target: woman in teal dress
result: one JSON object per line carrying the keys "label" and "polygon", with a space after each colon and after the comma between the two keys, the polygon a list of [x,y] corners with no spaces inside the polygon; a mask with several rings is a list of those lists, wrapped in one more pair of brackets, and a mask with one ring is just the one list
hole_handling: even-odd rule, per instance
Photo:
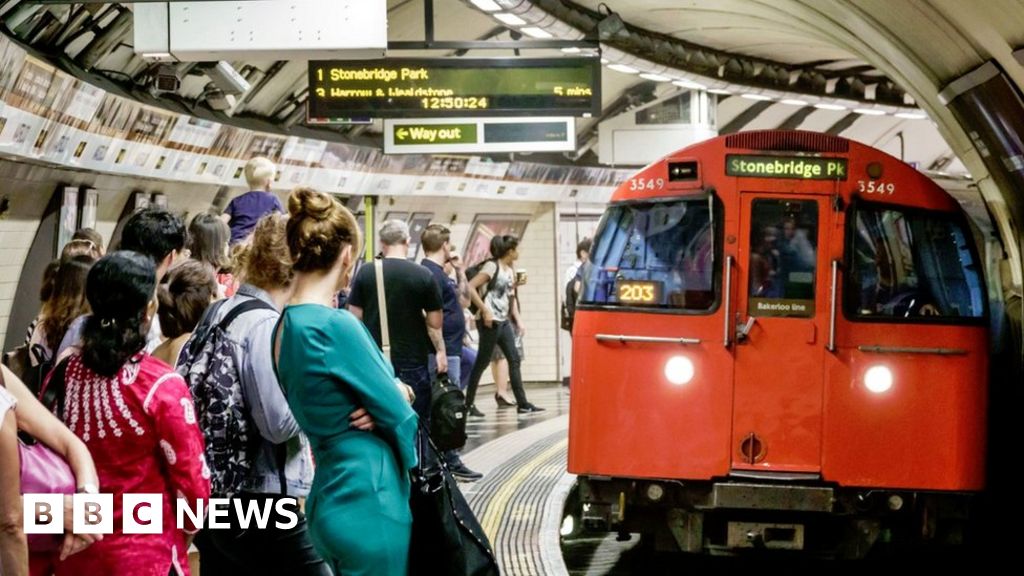
{"label": "woman in teal dress", "polygon": [[[334,294],[347,283],[353,260],[353,246],[360,242],[356,219],[330,196],[308,189],[297,189],[289,199],[288,242],[296,273],[294,296],[280,319],[275,348],[279,377],[296,420],[310,440],[316,463],[316,472],[306,507],[311,538],[318,552],[338,575],[406,575],[411,528],[408,470],[416,465],[415,437],[418,419],[395,379],[393,371],[361,322],[348,312],[330,307]],[[344,417],[363,406],[374,420],[374,430],[366,433],[350,425]]]}

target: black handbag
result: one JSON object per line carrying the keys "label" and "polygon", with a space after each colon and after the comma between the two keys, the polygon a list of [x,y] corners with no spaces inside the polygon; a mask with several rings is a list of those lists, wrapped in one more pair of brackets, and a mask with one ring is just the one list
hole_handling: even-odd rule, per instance
{"label": "black handbag", "polygon": [[413,519],[409,566],[411,575],[478,576],[499,576],[499,570],[487,537],[449,471],[447,466],[421,425],[421,433],[417,435],[421,444],[421,458],[436,463],[436,467],[418,467],[411,472],[412,490],[410,503]]}
{"label": "black handbag", "polygon": [[466,429],[468,409],[465,404],[465,396],[461,390],[450,381],[447,374],[439,374],[432,384],[431,401],[430,435],[438,450],[443,451],[458,449],[465,445],[467,438]]}

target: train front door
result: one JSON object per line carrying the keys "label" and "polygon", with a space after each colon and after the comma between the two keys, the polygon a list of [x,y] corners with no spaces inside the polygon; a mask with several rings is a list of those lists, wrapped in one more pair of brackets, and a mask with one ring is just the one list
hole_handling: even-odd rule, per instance
{"label": "train front door", "polygon": [[824,375],[822,369],[828,330],[830,277],[826,248],[832,219],[828,196],[743,193],[735,274],[736,330],[733,347],[735,358],[731,461],[733,471],[767,471],[802,474],[819,474],[821,469],[821,442]]}

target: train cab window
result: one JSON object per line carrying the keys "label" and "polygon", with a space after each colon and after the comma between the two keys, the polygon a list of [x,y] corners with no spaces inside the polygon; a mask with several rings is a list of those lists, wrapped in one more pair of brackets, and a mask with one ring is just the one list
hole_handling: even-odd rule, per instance
{"label": "train cab window", "polygon": [[755,199],[751,208],[749,282],[750,315],[758,316],[811,317],[815,310],[815,284],[817,263],[818,207],[817,200],[799,200]]}
{"label": "train cab window", "polygon": [[711,211],[708,199],[624,204],[609,208],[597,233],[591,255],[591,262],[584,271],[584,287],[579,304],[617,307],[687,311],[708,311],[715,304],[714,268],[715,252]]}
{"label": "train cab window", "polygon": [[951,216],[911,210],[905,211],[889,208],[860,206],[855,210],[852,222],[850,250],[847,260],[846,309],[848,315],[861,318],[930,320],[979,318],[983,316],[985,294],[980,275],[980,266],[971,245],[971,238],[962,225]]}

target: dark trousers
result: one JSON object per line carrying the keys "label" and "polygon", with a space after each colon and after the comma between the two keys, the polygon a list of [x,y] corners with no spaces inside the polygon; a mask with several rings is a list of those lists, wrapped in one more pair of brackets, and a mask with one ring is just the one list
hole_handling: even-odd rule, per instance
{"label": "dark trousers", "polygon": [[528,404],[523,384],[520,366],[521,362],[515,343],[515,335],[510,321],[494,322],[492,327],[488,328],[481,323],[478,329],[480,343],[466,392],[466,401],[467,407],[473,405],[480,379],[490,363],[496,346],[502,350],[508,362],[510,382],[517,404],[522,407]]}
{"label": "dark trousers", "polygon": [[315,550],[309,537],[304,513],[296,509],[299,520],[294,528],[283,530],[275,527],[276,521],[287,522],[291,519],[279,516],[273,506],[280,495],[242,494],[234,498],[242,501],[244,510],[250,501],[258,501],[261,511],[265,501],[270,500],[272,512],[266,529],[259,529],[251,522],[248,530],[240,529],[235,513],[228,514],[229,529],[202,530],[196,538],[195,543],[200,552],[200,571],[203,576],[278,576],[283,574],[303,576],[332,576],[331,570]]}
{"label": "dark trousers", "polygon": [[412,387],[415,394],[415,400],[413,404],[413,408],[425,426],[429,427],[429,422],[431,406],[431,376],[426,359],[421,363],[407,363],[393,360],[392,363],[395,369],[396,376],[404,383]]}
{"label": "dark trousers", "polygon": [[[417,433],[430,429],[431,393],[431,384],[432,380],[427,361],[421,363],[407,363],[400,361],[392,360],[396,375],[404,383],[412,387],[415,394],[413,408],[419,418],[422,425]],[[418,449],[420,466],[426,469],[432,469],[437,466],[432,457],[433,452]],[[418,448],[422,446],[422,442],[417,442]]]}

